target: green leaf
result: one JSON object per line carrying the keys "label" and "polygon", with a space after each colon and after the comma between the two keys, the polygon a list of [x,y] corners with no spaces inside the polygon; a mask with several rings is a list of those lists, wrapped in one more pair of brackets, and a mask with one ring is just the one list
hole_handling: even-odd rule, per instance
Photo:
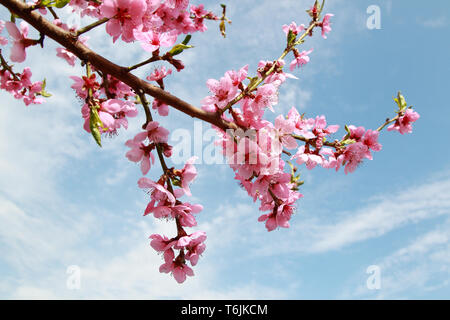
{"label": "green leaf", "polygon": [[190,45],[186,45],[182,43],[174,46],[169,52],[172,56],[173,56],[177,55],[181,53],[185,50],[191,48],[193,48],[194,47]]}
{"label": "green leaf", "polygon": [[353,139],[346,139],[342,141],[341,144],[341,145],[345,145],[354,144],[356,141]]}
{"label": "green leaf", "polygon": [[45,7],[52,6],[52,4],[53,0],[41,0],[40,5]]}
{"label": "green leaf", "polygon": [[405,99],[401,92],[398,92],[397,98],[394,98],[394,100],[397,104],[400,112],[405,110],[407,108],[407,104]]}
{"label": "green leaf", "polygon": [[346,124],[345,127],[345,131],[349,134],[351,134],[351,132],[348,126]]}
{"label": "green leaf", "polygon": [[55,3],[55,7],[58,8],[62,8],[66,6],[70,1],[71,0],[56,0]]}
{"label": "green leaf", "polygon": [[181,181],[177,179],[173,178],[172,177],[171,181],[174,186],[181,187],[182,185],[181,186]]}
{"label": "green leaf", "polygon": [[189,33],[182,42],[182,44],[187,45],[188,45],[188,44],[192,37]]}
{"label": "green leaf", "polygon": [[252,86],[256,84],[258,82],[259,78],[259,77],[256,76],[250,79],[250,83],[248,84],[247,88],[252,88]]}
{"label": "green leaf", "polygon": [[226,27],[225,22],[226,21],[222,20],[219,25],[219,29],[223,37],[226,37]]}
{"label": "green leaf", "polygon": [[99,127],[103,128],[104,126],[100,118],[99,117],[96,107],[95,106],[90,108],[90,130],[93,137],[97,144],[101,147],[102,147],[101,140],[101,133],[99,129]]}
{"label": "green leaf", "polygon": [[92,127],[91,129],[91,133],[94,139],[99,146],[102,147],[101,140],[101,134],[98,128],[99,127]]}
{"label": "green leaf", "polygon": [[42,82],[42,86],[41,90],[38,94],[44,97],[48,98],[52,96],[53,95],[49,93],[45,90],[46,86],[46,80],[44,77],[44,80]]}
{"label": "green leaf", "polygon": [[287,41],[289,47],[296,38],[296,36],[290,28],[287,36]]}

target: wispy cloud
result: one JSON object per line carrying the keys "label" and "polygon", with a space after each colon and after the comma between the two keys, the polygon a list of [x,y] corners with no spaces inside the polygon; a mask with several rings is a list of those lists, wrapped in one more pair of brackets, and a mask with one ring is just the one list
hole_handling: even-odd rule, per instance
{"label": "wispy cloud", "polygon": [[382,299],[421,298],[423,294],[450,287],[450,220],[447,221],[430,231],[423,234],[415,239],[408,245],[379,260],[377,264],[380,268],[381,284],[380,290],[370,291],[363,285],[359,285],[355,286],[355,282],[360,283],[366,283],[360,279],[353,281],[353,287],[346,288],[343,293],[343,298],[372,298]]}
{"label": "wispy cloud", "polygon": [[[444,215],[450,215],[450,178],[442,178],[437,180],[407,188],[398,192],[374,197],[368,201],[366,206],[346,212],[336,212],[332,217],[328,216],[325,221],[323,217],[311,218],[304,220],[299,223],[293,223],[293,237],[289,240],[292,246],[281,248],[275,245],[260,251],[259,254],[272,254],[286,252],[318,253],[336,250],[370,239],[380,237],[403,226]],[[296,215],[293,219],[300,219]]]}

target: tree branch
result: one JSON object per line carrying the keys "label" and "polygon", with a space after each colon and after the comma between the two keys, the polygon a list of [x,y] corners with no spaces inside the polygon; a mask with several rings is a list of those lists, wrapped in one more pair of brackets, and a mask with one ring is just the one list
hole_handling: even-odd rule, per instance
{"label": "tree branch", "polygon": [[123,67],[116,64],[98,54],[84,45],[77,39],[76,34],[66,31],[50,22],[38,13],[34,11],[30,11],[30,6],[19,0],[0,0],[0,3],[18,16],[25,20],[41,33],[52,39],[77,56],[80,60],[88,62],[93,65],[96,69],[100,70],[105,74],[109,74],[126,84],[132,88],[139,88],[145,93],[161,101],[190,116],[210,123],[224,130],[229,129],[237,129],[236,124],[223,120],[219,114],[204,111],[153,85],[152,85],[130,73],[127,67]]}

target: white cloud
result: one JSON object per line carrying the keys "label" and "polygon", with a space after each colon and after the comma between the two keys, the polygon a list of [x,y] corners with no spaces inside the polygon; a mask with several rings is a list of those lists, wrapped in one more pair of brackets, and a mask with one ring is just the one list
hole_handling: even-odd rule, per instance
{"label": "white cloud", "polygon": [[302,88],[301,83],[297,80],[293,80],[289,79],[280,89],[280,96],[277,111],[287,113],[292,107],[296,107],[300,111],[305,110],[310,103],[312,99],[312,91]]}
{"label": "white cloud", "polygon": [[380,268],[381,282],[381,290],[371,291],[362,285],[355,286],[355,283],[366,283],[363,281],[353,280],[353,285],[345,289],[343,293],[343,298],[360,298],[399,299],[408,297],[413,298],[415,297],[420,299],[422,294],[445,288],[449,286],[450,282],[450,219],[432,230],[418,237],[408,245],[381,259],[377,264]]}
{"label": "white cloud", "polygon": [[43,289],[30,286],[19,286],[12,294],[12,299],[17,299],[22,300],[20,299],[43,300],[54,300],[59,298],[53,294],[50,290]]}
{"label": "white cloud", "polygon": [[292,252],[317,253],[336,250],[370,239],[380,237],[403,226],[444,215],[450,215],[450,180],[445,173],[441,179],[410,187],[388,195],[383,195],[370,199],[367,205],[361,208],[356,208],[352,211],[334,213],[333,216],[310,218],[297,222],[300,216],[293,216],[292,236],[289,240],[292,246],[280,248],[276,245],[270,246],[270,250],[266,247],[257,253],[261,254],[286,253]]}
{"label": "white cloud", "polygon": [[[31,262],[41,265],[51,261],[51,267],[40,272],[25,270],[19,273],[22,278],[18,279],[5,278],[1,289],[13,299],[46,299],[50,298],[65,299],[143,299],[262,299],[289,298],[289,290],[275,288],[251,281],[237,285],[219,286],[217,281],[221,281],[220,266],[221,261],[216,259],[220,254],[220,250],[225,248],[230,243],[219,238],[222,236],[231,237],[229,229],[213,236],[216,240],[208,240],[208,255],[202,258],[195,270],[196,275],[194,279],[189,279],[182,285],[177,284],[169,275],[158,273],[158,267],[163,261],[148,245],[148,230],[159,233],[171,234],[173,225],[162,222],[155,222],[150,225],[145,222],[136,223],[128,220],[128,230],[125,241],[114,240],[104,247],[118,248],[114,255],[99,255],[98,249],[86,252],[86,243],[82,242],[80,231],[72,233],[79,236],[77,241],[70,242],[66,238],[71,236],[68,225],[53,225],[47,238],[43,230],[38,230],[17,244],[19,248],[28,247],[32,242],[36,245],[29,252],[15,251],[15,260],[28,255],[33,251],[39,252],[42,261],[32,255]],[[52,221],[52,217],[46,217],[32,223],[22,214],[27,220],[14,225],[7,219],[5,228],[9,228],[13,235],[6,234],[8,241],[17,241],[17,232],[32,229]],[[81,290],[68,290],[65,285],[67,277],[64,269],[70,264],[77,264],[81,269]],[[210,231],[209,226],[222,227],[222,221],[219,216],[211,223],[200,227]],[[79,223],[79,227],[94,227],[99,221]],[[61,233],[65,233],[66,241],[60,243],[49,239],[50,235],[60,240],[64,237]],[[46,254],[40,246],[45,243],[51,250],[51,254]],[[231,217],[238,218],[238,214],[227,211],[225,215],[226,219]],[[26,225],[26,230],[18,230],[17,225]],[[70,257],[65,257],[60,252],[70,252]],[[109,218],[121,220],[119,216],[110,216]],[[243,216],[249,211],[241,211]],[[248,209],[244,206],[237,209]],[[125,249],[122,254],[120,248]],[[9,217],[9,220],[18,219]]]}

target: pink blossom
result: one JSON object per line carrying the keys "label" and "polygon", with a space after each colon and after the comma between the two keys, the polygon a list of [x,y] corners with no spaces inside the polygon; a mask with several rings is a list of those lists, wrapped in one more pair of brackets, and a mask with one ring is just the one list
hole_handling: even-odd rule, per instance
{"label": "pink blossom", "polygon": [[149,237],[149,238],[153,240],[150,242],[151,247],[155,250],[159,252],[164,252],[175,245],[178,242],[170,239],[165,236],[162,236],[158,234],[154,234]]}
{"label": "pink blossom", "polygon": [[[297,77],[292,74],[283,72],[283,68],[286,62],[282,59],[280,59],[275,62],[276,64],[275,72],[274,72],[265,78],[264,83],[272,83],[277,82],[275,83],[281,84],[285,82],[287,78],[295,79],[299,79]],[[261,77],[263,72],[267,68],[273,66],[273,62],[271,61],[260,61],[258,64],[258,72]]]}
{"label": "pink blossom", "polygon": [[192,5],[190,8],[190,13],[194,16],[194,20],[193,21],[195,26],[195,30],[198,31],[203,32],[207,30],[207,28],[204,24],[204,17],[208,15],[208,11],[204,10],[204,6],[205,5],[201,4],[197,6]]}
{"label": "pink blossom", "polygon": [[405,111],[404,115],[400,116],[398,120],[396,120],[393,124],[389,126],[387,130],[390,131],[399,131],[402,135],[406,133],[412,133],[412,123],[416,121],[420,118],[420,115],[412,109],[411,110],[410,108]]}
{"label": "pink blossom", "polygon": [[[337,172],[339,168],[337,168],[338,164],[338,159],[337,161],[336,155],[331,148],[322,148],[320,151],[320,155],[321,155],[323,159],[322,166],[323,168],[330,169],[335,168]],[[342,158],[345,156],[341,155],[339,156]],[[328,156],[328,160],[326,157],[324,156]]]}
{"label": "pink blossom", "polygon": [[312,53],[313,49],[312,49],[308,51],[302,51],[300,54],[296,49],[294,52],[295,58],[290,64],[290,70],[292,71],[296,68],[294,67],[300,66],[300,67],[306,64],[310,61],[309,54]]}
{"label": "pink blossom", "polygon": [[77,57],[71,52],[64,48],[56,48],[57,54],[58,57],[62,58],[67,61],[68,64],[72,66],[75,66],[75,62]]}
{"label": "pink blossom", "polygon": [[89,89],[91,89],[94,96],[94,97],[98,97],[98,92],[97,92],[100,87],[100,85],[96,80],[96,76],[97,75],[93,74],[89,77],[83,76],[81,78],[76,76],[70,76],[70,77],[74,82],[74,84],[70,87],[75,90],[77,95],[82,99],[86,99],[88,92]]}
{"label": "pink blossom", "polygon": [[106,23],[106,30],[108,34],[112,36],[114,43],[121,35],[123,41],[128,42],[135,40],[133,31],[142,24],[142,18],[147,8],[147,4],[145,0],[104,0],[100,8],[101,16],[111,19]]}
{"label": "pink blossom", "polygon": [[[107,85],[106,85],[103,80],[102,86],[100,89],[102,93],[103,94],[109,97],[110,96],[114,98],[121,99],[128,99],[126,98],[135,96],[135,94],[129,86],[108,74],[107,79]],[[133,109],[137,112],[136,108]],[[106,92],[106,87],[107,89],[108,92]]]}
{"label": "pink blossom", "polygon": [[358,166],[362,163],[363,159],[366,158],[371,159],[372,157],[368,147],[361,142],[356,142],[356,143],[349,145],[346,149],[344,153],[344,157],[343,161],[346,163],[345,168],[345,173],[354,172]]}
{"label": "pink blossom", "polygon": [[172,273],[175,279],[178,283],[182,283],[186,280],[186,276],[194,276],[194,273],[192,269],[184,263],[177,259],[174,260],[175,257],[173,249],[169,249],[164,252],[164,259],[165,263],[159,267],[159,271],[162,273]]}
{"label": "pink blossom", "polygon": [[192,205],[189,203],[182,203],[171,207],[172,212],[171,213],[173,218],[177,218],[182,226],[185,227],[193,227],[197,225],[196,218],[195,220],[194,214],[196,214],[202,211],[203,207],[200,205]]}
{"label": "pink blossom", "polygon": [[186,163],[180,173],[181,183],[182,188],[184,191],[186,195],[191,196],[191,192],[189,188],[189,184],[195,179],[197,175],[197,171],[194,165],[194,164],[197,159],[198,158],[194,156],[187,160]]}
{"label": "pink blossom", "polygon": [[[135,117],[137,114],[137,110],[133,103],[129,101],[125,101],[117,99],[110,99],[102,102],[99,106],[100,107],[97,111],[101,120],[103,125],[100,129],[104,132],[108,132],[113,133],[117,131],[121,126],[128,127],[128,121],[125,117]],[[82,108],[82,115],[85,120],[84,127],[87,132],[91,132],[90,127],[90,108],[86,103]]]}
{"label": "pink blossom", "polygon": [[283,25],[282,28],[283,31],[286,35],[287,36],[289,32],[289,30],[291,30],[293,34],[297,36],[299,33],[305,30],[305,27],[302,23],[299,27],[295,22],[292,22],[289,26],[287,25]]}
{"label": "pink blossom", "polygon": [[278,135],[279,138],[283,146],[287,148],[288,149],[294,149],[298,146],[296,141],[292,136],[292,134],[295,128],[295,124],[291,121],[287,119],[286,119],[281,115],[275,119],[275,128],[277,129]]}
{"label": "pink blossom", "polygon": [[246,65],[237,71],[231,70],[226,72],[226,74],[225,74],[231,81],[232,86],[237,87],[245,80],[248,74],[248,65]]}
{"label": "pink blossom", "polygon": [[247,97],[241,100],[241,105],[243,110],[244,118],[247,121],[253,126],[258,129],[263,126],[260,122],[265,110],[265,108],[269,108],[273,113],[274,111],[272,106],[278,104],[278,87],[282,83],[278,81],[274,81],[274,82],[262,85],[256,90],[255,94],[251,97]]}
{"label": "pink blossom", "polygon": [[[118,103],[120,106],[120,111],[114,114],[115,121],[113,130],[118,130],[121,126],[128,130],[128,118],[131,117],[135,117],[139,114],[134,103],[130,101],[127,100],[125,101],[117,99],[111,99],[105,102],[108,103]],[[113,101],[117,101],[118,102],[113,102]]]}
{"label": "pink blossom", "polygon": [[333,14],[326,14],[320,26],[322,29],[322,37],[325,39],[327,39],[326,33],[328,33],[332,30],[331,27],[330,18],[334,16]]}
{"label": "pink blossom", "polygon": [[294,213],[294,203],[300,198],[304,196],[297,192],[289,192],[290,198],[284,200],[280,205],[275,205],[273,208],[271,213],[262,215],[258,219],[259,222],[265,222],[266,229],[270,232],[274,230],[278,227],[285,228],[290,228],[289,222],[291,217]]}
{"label": "pink blossom", "polygon": [[300,115],[295,107],[292,107],[288,114],[287,118],[294,123],[294,133],[298,135],[302,136],[307,139],[312,139],[316,137],[316,135],[309,131],[312,130],[315,126],[315,120],[313,119],[304,118]]}
{"label": "pink blossom", "polygon": [[205,231],[198,231],[188,236],[181,237],[177,242],[176,246],[181,248],[185,248],[187,251],[185,258],[190,261],[191,265],[194,266],[198,263],[199,256],[206,250],[206,246],[204,242],[207,237]]}
{"label": "pink blossom", "polygon": [[125,145],[131,149],[126,153],[126,157],[133,162],[141,162],[141,171],[145,176],[151,168],[151,164],[154,164],[155,158],[151,151],[155,148],[155,145],[151,145],[147,146],[142,142],[145,138],[143,139],[142,135],[137,134],[134,139],[126,141]]}
{"label": "pink blossom", "polygon": [[374,151],[381,151],[382,147],[382,145],[378,142],[379,132],[376,130],[367,130],[365,133],[363,140],[363,142],[366,146]]}
{"label": "pink blossom", "polygon": [[168,140],[169,131],[163,127],[159,125],[159,123],[155,121],[152,121],[147,124],[146,128],[148,139],[153,142],[158,143],[166,143]]}
{"label": "pink blossom", "polygon": [[350,132],[350,137],[348,138],[356,140],[357,142],[361,140],[365,133],[365,128],[361,126],[359,127],[353,126],[355,125],[349,125],[348,128]]}
{"label": "pink blossom", "polygon": [[157,99],[154,99],[152,105],[152,109],[156,109],[159,115],[162,116],[168,116],[169,112],[169,106],[166,104]]}
{"label": "pink blossom", "polygon": [[206,83],[210,91],[213,95],[207,97],[202,100],[202,107],[204,110],[213,112],[216,111],[216,108],[222,109],[236,96],[237,92],[237,87],[233,86],[233,81],[230,77],[230,74],[225,74],[219,81],[214,79],[209,79]]}
{"label": "pink blossom", "polygon": [[[138,186],[143,189],[148,189],[151,196],[151,200],[147,206],[145,210],[144,215],[157,211],[158,214],[161,214],[161,217],[166,217],[172,213],[171,208],[175,203],[175,199],[174,195],[163,186],[163,184],[155,182],[145,177],[138,180]],[[155,203],[158,202],[158,205]]]}
{"label": "pink blossom", "polygon": [[269,158],[254,139],[250,139],[247,137],[243,137],[238,143],[236,152],[231,155],[227,160],[231,167],[237,172],[238,176],[244,180],[249,178],[255,173],[259,174],[262,168],[269,163]]}
{"label": "pink blossom", "polygon": [[[115,129],[115,121],[114,114],[120,111],[120,104],[113,104],[103,103],[98,110],[99,117],[102,122],[104,131],[111,131]],[[84,127],[87,132],[90,132],[90,128],[89,126],[90,120],[90,116],[89,107],[86,103],[82,112],[83,116],[86,115],[85,119],[85,123]]]}
{"label": "pink blossom", "polygon": [[139,30],[135,29],[134,32],[134,37],[139,40],[143,49],[149,52],[153,52],[157,50],[161,47],[170,47],[174,45],[177,38],[177,34],[175,32],[171,32],[159,33],[155,31],[151,31],[143,32]]}
{"label": "pink blossom", "polygon": [[201,4],[197,6],[192,5],[190,8],[190,13],[191,13],[198,19],[200,19],[204,17],[207,13],[207,12],[208,11],[204,10],[204,6],[205,5]]}
{"label": "pink blossom", "polygon": [[[77,56],[70,51],[65,48],[61,47],[60,48],[56,48],[57,54],[55,55],[67,61],[68,64],[72,66],[75,66],[75,62],[77,58]],[[87,37],[80,36],[79,39],[79,41],[85,45],[88,39]]]}
{"label": "pink blossom", "polygon": [[165,5],[169,8],[177,10],[185,10],[187,7],[189,3],[189,0],[166,0],[165,3]]}
{"label": "pink blossom", "polygon": [[297,152],[292,158],[292,159],[296,159],[296,162],[300,165],[305,163],[307,168],[310,170],[314,169],[317,165],[321,165],[323,163],[323,159],[321,155],[315,154],[310,153],[305,151],[305,146],[303,145],[304,146],[300,146]]}
{"label": "pink blossom", "polygon": [[165,65],[160,68],[155,68],[151,75],[147,77],[147,80],[152,81],[159,81],[164,79],[164,78],[172,73],[172,69],[166,69]]}
{"label": "pink blossom", "polygon": [[29,26],[27,22],[23,21],[20,24],[20,31],[14,23],[10,22],[6,22],[5,26],[6,26],[8,32],[13,39],[13,45],[11,49],[11,53],[10,57],[12,62],[21,62],[25,61],[26,57],[26,53],[25,49],[29,46],[34,44],[34,41],[27,38],[28,34]]}
{"label": "pink blossom", "polygon": [[323,116],[317,116],[315,120],[315,125],[313,129],[312,128],[312,133],[316,136],[315,143],[316,150],[322,148],[323,144],[323,139],[327,136],[332,134],[338,131],[339,129],[339,125],[333,125],[327,126],[326,118],[322,115]]}
{"label": "pink blossom", "polygon": [[378,142],[379,132],[376,130],[365,130],[363,126],[358,127],[352,125],[348,126],[349,133],[349,139],[355,140],[355,142],[347,146],[344,151],[338,151],[334,152],[328,148],[321,149],[320,154],[323,156],[328,155],[328,160],[324,160],[322,166],[325,168],[335,168],[337,172],[342,165],[345,165],[345,173],[354,172],[359,165],[366,159],[372,160],[373,158],[371,151],[379,151],[382,149],[382,145]]}

